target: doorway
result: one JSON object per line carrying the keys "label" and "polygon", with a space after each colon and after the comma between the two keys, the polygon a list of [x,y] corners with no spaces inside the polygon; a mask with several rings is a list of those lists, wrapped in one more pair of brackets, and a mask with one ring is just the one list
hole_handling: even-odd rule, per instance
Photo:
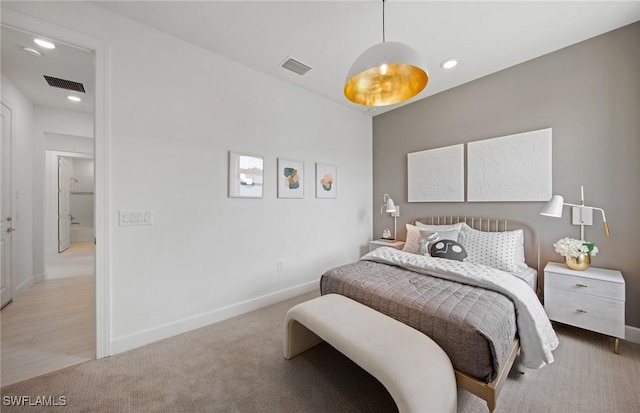
{"label": "doorway", "polygon": [[[95,169],[95,229],[94,248],[95,260],[93,285],[85,289],[92,297],[91,304],[83,306],[94,326],[91,332],[91,358],[110,356],[109,320],[110,316],[109,287],[109,238],[110,232],[108,216],[109,192],[106,183],[108,179],[108,127],[107,120],[108,98],[107,94],[108,72],[108,46],[97,39],[3,8],[1,17],[3,33],[6,28],[26,33],[39,33],[50,39],[59,39],[65,44],[83,48],[94,55],[95,61],[92,69],[95,82],[95,95],[91,100],[94,105],[94,125]],[[44,241],[38,241],[38,237],[34,237],[34,267],[33,280],[37,281],[40,277],[45,278],[44,274],[45,250]],[[44,201],[34,199],[34,219],[42,232],[43,221],[38,222],[40,214],[38,212],[44,209]],[[6,310],[17,303],[15,302],[2,311],[3,328],[8,318]],[[40,173],[36,170],[33,176],[44,176],[44,166]],[[33,183],[36,188],[45,186],[41,178],[40,183]],[[6,61],[3,57],[3,76],[7,68]],[[36,282],[30,293],[38,287],[45,284]],[[14,281],[11,291],[15,294],[16,286]],[[7,336],[3,334],[2,340],[4,345]],[[3,370],[9,370],[3,362]],[[42,267],[40,275],[37,269]]]}
{"label": "doorway", "polygon": [[[53,37],[46,37],[55,47],[35,49],[34,41],[45,36],[38,33],[11,28],[2,25],[2,77],[8,86],[2,91],[3,111],[3,159],[9,173],[3,173],[2,192],[8,195],[2,213],[6,228],[2,235],[5,253],[4,291],[12,302],[2,309],[2,383],[6,384],[95,358],[96,345],[94,237],[93,190],[94,117],[93,102],[95,77],[94,52],[72,46]],[[85,226],[89,243],[81,248],[72,244],[71,218],[74,211]],[[35,261],[38,254],[43,252],[43,269],[36,269]],[[92,195],[80,197],[72,194],[72,190]],[[34,246],[37,242],[47,246],[40,252]],[[45,218],[41,221],[33,218],[40,214]],[[67,96],[77,97],[80,101],[71,101]],[[74,200],[77,211],[71,210]],[[25,52],[26,45],[33,47]],[[50,83],[51,77],[58,80]]]}
{"label": "doorway", "polygon": [[94,257],[94,242],[95,238],[94,219],[94,161],[93,156],[89,154],[54,151],[46,151],[46,162],[45,193],[51,194],[45,198],[46,205],[45,212],[49,218],[45,220],[45,224],[50,226],[49,231],[44,231],[45,237],[49,236],[52,239],[45,239],[45,243],[48,247],[45,261],[46,267],[46,280],[83,276],[93,276],[95,262]]}
{"label": "doorway", "polygon": [[[49,230],[41,231],[51,237],[44,243],[51,246],[45,257],[46,275],[44,281],[38,282],[15,297],[13,303],[2,310],[2,384],[6,385],[96,358],[95,267],[93,233],[93,190],[94,180],[92,155],[88,154],[54,151],[45,151],[46,170],[45,185],[45,210],[48,218],[44,221]],[[76,220],[90,226],[91,231],[87,236],[91,239],[77,238],[76,234],[66,236],[69,246],[58,252],[59,241],[58,229],[60,212],[58,195],[62,185],[66,186],[67,200],[63,209]],[[70,198],[78,196],[90,199],[75,204]],[[85,195],[73,195],[74,191],[80,193]]]}
{"label": "doorway", "polygon": [[[53,216],[53,210],[56,210],[57,220],[57,252],[61,253],[68,249],[73,243],[93,243],[95,238],[94,221],[94,159],[88,154],[73,153],[53,151],[46,151],[47,163],[57,160],[57,171],[53,171],[52,168],[47,168],[47,175],[57,172],[57,188],[46,188],[45,193],[57,193],[57,199],[46,199],[51,204],[46,207],[52,212],[47,215]],[[55,186],[54,176],[47,176],[46,181],[47,185]]]}

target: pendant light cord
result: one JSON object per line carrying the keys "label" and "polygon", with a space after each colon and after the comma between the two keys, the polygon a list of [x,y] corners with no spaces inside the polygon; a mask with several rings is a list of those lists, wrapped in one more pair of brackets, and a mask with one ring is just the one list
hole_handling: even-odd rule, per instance
{"label": "pendant light cord", "polygon": [[385,0],[382,0],[382,9],[383,13],[382,17],[383,39],[383,44],[386,40],[385,35]]}

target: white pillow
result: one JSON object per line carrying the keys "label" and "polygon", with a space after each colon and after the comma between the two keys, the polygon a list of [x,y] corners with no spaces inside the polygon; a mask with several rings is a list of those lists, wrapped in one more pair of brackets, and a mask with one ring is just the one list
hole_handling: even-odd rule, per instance
{"label": "white pillow", "polygon": [[[425,229],[438,232],[441,231],[460,231],[466,224],[462,222],[454,224],[442,225],[434,225],[426,224],[419,222],[415,222],[415,226],[419,227],[421,229]],[[452,239],[455,240],[457,239]]]}
{"label": "white pillow", "polygon": [[420,250],[420,242],[423,238],[426,242],[427,237],[431,234],[425,229],[421,229],[415,226],[410,224],[406,224],[407,234],[405,244],[402,250],[409,253],[418,254]]}
{"label": "white pillow", "polygon": [[471,262],[488,266],[509,272],[517,272],[522,270],[522,266],[527,266],[524,262],[524,235],[522,230],[518,230],[498,232],[491,232],[479,231],[465,225],[462,229],[459,235],[458,242],[463,245],[468,254],[465,262]]}
{"label": "white pillow", "polygon": [[[420,243],[421,239],[425,239],[426,243],[426,249],[425,254],[429,255],[429,246],[438,240],[444,240],[442,239],[457,241],[460,230],[440,231],[435,231],[409,224],[406,224],[407,234],[406,241],[402,251],[419,254],[420,250]],[[430,236],[435,235],[434,238]]]}

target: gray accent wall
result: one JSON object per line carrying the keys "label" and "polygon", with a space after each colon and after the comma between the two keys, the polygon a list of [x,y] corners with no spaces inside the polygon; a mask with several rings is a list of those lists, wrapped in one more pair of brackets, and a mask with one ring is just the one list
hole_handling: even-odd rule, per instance
{"label": "gray accent wall", "polygon": [[[584,185],[586,204],[605,209],[612,237],[605,237],[600,214],[594,213],[594,225],[585,229],[585,238],[596,243],[601,252],[593,258],[592,266],[621,270],[626,282],[626,325],[640,327],[640,258],[639,251],[640,213],[640,22],[638,22],[507,69],[375,117],[373,121],[373,238],[380,238],[384,228],[393,228],[393,219],[387,214],[379,215],[384,193],[389,193],[402,210],[398,223],[398,239],[405,239],[404,225],[419,217],[432,215],[502,217],[527,221],[539,232],[541,270],[548,261],[562,261],[551,245],[564,236],[580,237],[580,227],[571,225],[570,207],[565,207],[562,219],[539,216],[545,202],[509,202],[407,203],[407,153],[552,127],[553,131],[553,193],[565,196],[565,202],[579,203],[580,185]],[[448,74],[439,68],[429,68],[431,78]]]}

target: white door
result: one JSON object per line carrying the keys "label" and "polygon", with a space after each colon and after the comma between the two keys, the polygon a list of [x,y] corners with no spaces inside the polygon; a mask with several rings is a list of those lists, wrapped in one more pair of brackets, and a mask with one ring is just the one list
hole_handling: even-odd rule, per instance
{"label": "white door", "polygon": [[69,160],[63,157],[58,157],[58,239],[59,243],[58,252],[62,252],[69,248],[70,240],[70,228],[71,224],[70,203],[71,164]]}
{"label": "white door", "polygon": [[11,110],[3,104],[1,104],[0,151],[0,215],[1,219],[0,230],[0,270],[1,274],[0,289],[0,309],[12,300],[11,243],[12,238],[11,234],[14,229],[12,228],[11,201]]}

